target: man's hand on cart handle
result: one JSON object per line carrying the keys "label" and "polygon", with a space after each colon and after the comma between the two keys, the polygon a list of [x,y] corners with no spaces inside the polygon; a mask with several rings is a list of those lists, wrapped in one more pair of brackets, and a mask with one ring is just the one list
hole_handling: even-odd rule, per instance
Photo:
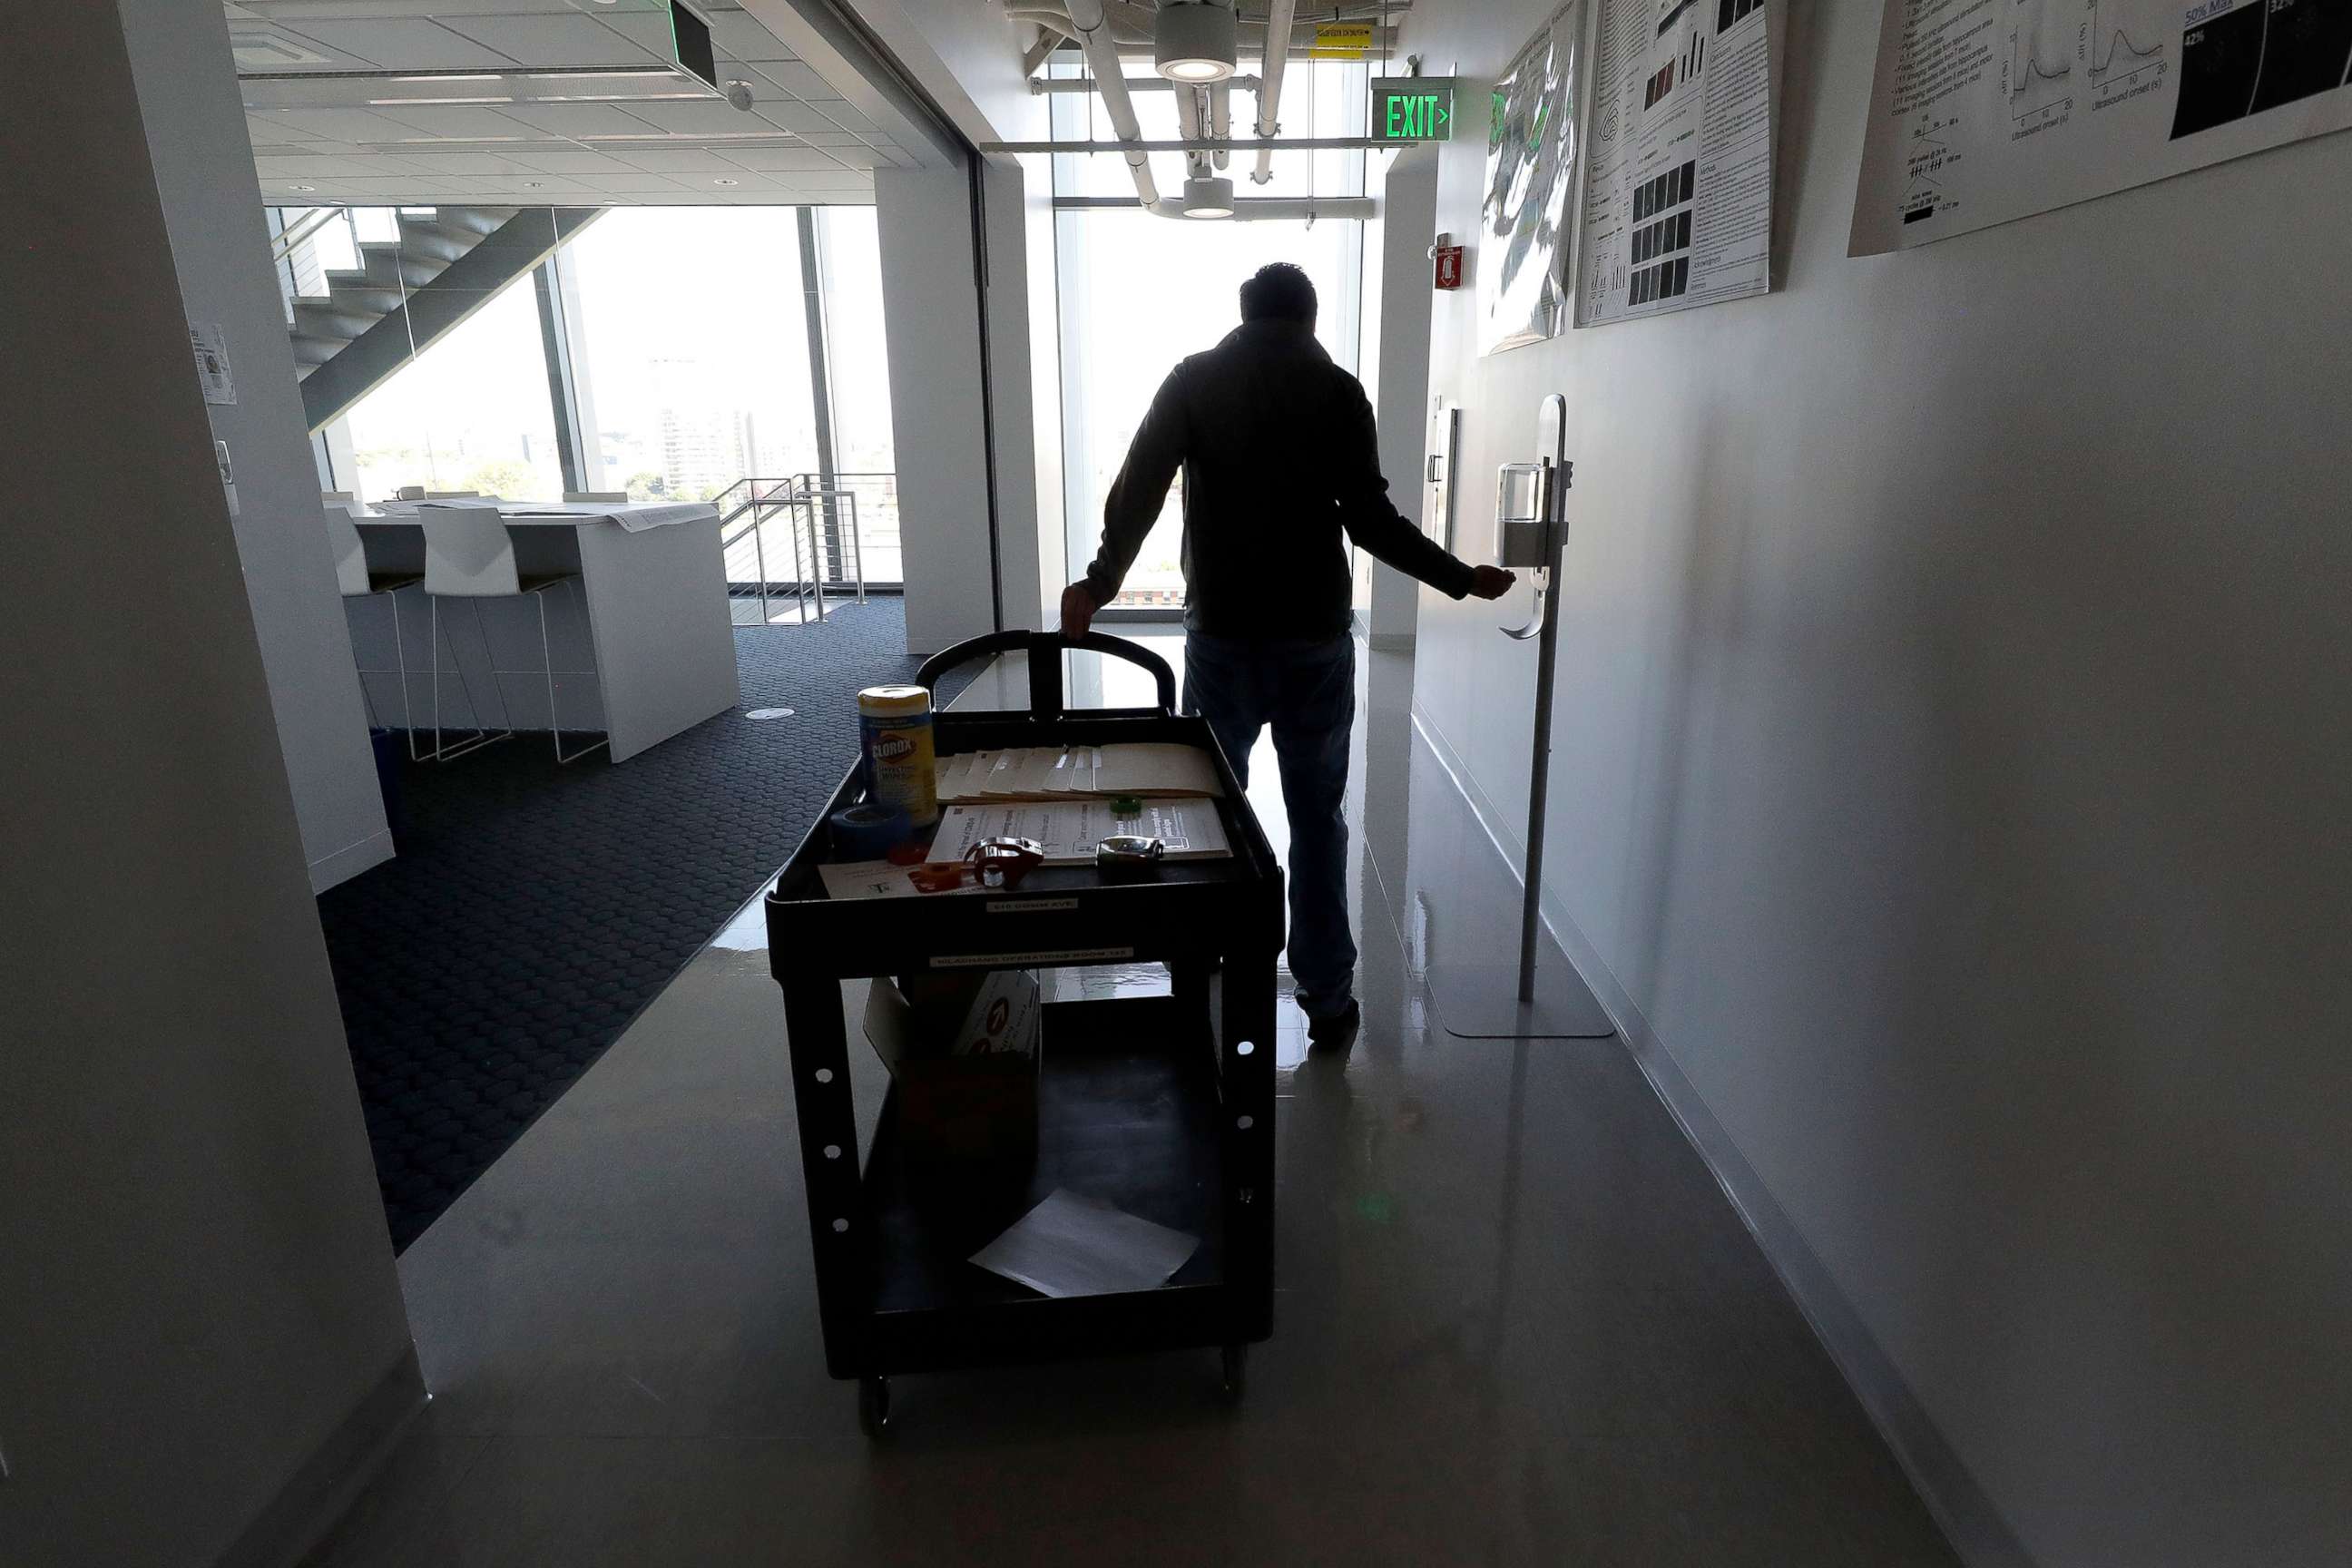
{"label": "man's hand on cart handle", "polygon": [[1072,583],[1065,589],[1061,601],[1061,631],[1066,637],[1081,637],[1088,632],[1093,616],[1099,607],[1091,587],[1084,578]]}

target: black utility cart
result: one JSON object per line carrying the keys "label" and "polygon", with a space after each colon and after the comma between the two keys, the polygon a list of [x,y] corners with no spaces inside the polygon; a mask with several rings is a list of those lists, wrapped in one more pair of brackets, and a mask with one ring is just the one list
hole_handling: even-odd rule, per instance
{"label": "black utility cart", "polygon": [[[783,994],[826,1363],[833,1377],[860,1380],[860,1417],[870,1435],[884,1431],[892,1374],[1191,1347],[1221,1348],[1225,1396],[1239,1398],[1248,1345],[1271,1332],[1276,961],[1283,941],[1283,874],[1204,720],[1174,715],[1175,684],[1167,663],[1137,644],[1109,637],[1010,632],[968,640],[932,658],[918,676],[924,686],[967,661],[1013,651],[1029,654],[1029,711],[942,711],[935,721],[939,753],[1039,744],[1181,742],[1204,748],[1216,763],[1231,858],[1167,863],[1146,881],[1108,881],[1092,868],[1037,867],[1013,889],[829,901],[817,868],[834,857],[828,818],[864,795],[854,766],[766,900],[772,968]],[[1043,1007],[1035,1163],[1006,1182],[911,1184],[898,1148],[899,1089],[890,1089],[861,1163],[853,1110],[841,980],[954,970],[1034,970],[1157,962],[1171,972],[1171,994],[1049,1002]],[[1160,1289],[1048,1300],[967,1261],[969,1257],[1059,1186],[1202,1238],[1190,1260]],[[1065,711],[1060,654],[1071,647],[1136,661],[1157,677],[1159,708]]]}

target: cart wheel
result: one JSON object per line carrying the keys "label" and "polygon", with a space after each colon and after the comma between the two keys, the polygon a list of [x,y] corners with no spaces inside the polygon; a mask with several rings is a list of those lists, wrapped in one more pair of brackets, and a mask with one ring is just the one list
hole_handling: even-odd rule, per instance
{"label": "cart wheel", "polygon": [[1248,1347],[1246,1343],[1232,1343],[1223,1347],[1221,1353],[1220,1401],[1228,1407],[1239,1406],[1245,1394]]}
{"label": "cart wheel", "polygon": [[860,1426],[869,1438],[878,1440],[886,1436],[889,1427],[889,1385],[887,1377],[868,1376],[860,1379],[858,1407]]}

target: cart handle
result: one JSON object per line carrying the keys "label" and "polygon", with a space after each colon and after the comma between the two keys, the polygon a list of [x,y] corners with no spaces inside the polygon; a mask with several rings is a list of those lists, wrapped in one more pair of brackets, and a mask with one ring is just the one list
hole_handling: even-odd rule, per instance
{"label": "cart handle", "polygon": [[1016,651],[1030,654],[1030,717],[1040,721],[1059,721],[1065,714],[1060,653],[1065,648],[1087,650],[1128,660],[1150,670],[1155,680],[1161,712],[1175,713],[1177,690],[1172,668],[1161,657],[1134,641],[1094,631],[1074,637],[1062,633],[1013,629],[973,637],[947,647],[925,659],[916,678],[917,683],[934,689],[939,677],[961,665],[997,654]]}

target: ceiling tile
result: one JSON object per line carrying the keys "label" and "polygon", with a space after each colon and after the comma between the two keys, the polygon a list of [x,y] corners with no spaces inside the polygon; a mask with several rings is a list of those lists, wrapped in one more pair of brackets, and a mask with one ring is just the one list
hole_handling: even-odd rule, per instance
{"label": "ceiling tile", "polygon": [[827,153],[813,148],[731,148],[726,154],[730,161],[747,170],[772,171],[821,170],[830,172],[843,172],[845,164]]}
{"label": "ceiling tile", "polygon": [[748,14],[736,12],[716,14],[710,17],[714,40],[726,53],[740,60],[753,62],[789,60],[796,58],[793,51]]}
{"label": "ceiling tile", "polygon": [[643,145],[615,147],[614,154],[623,163],[644,171],[661,174],[731,173],[737,167],[714,151],[704,148],[670,148]]}
{"label": "ceiling tile", "polygon": [[793,97],[805,100],[835,100],[842,96],[811,67],[798,60],[763,62],[754,68],[771,82]]}
{"label": "ceiling tile", "polygon": [[851,132],[835,130],[800,133],[800,139],[812,146],[830,148],[865,146],[866,140]]}
{"label": "ceiling tile", "polygon": [[616,12],[601,16],[596,18],[602,25],[625,36],[645,51],[666,59],[672,58],[673,43],[670,25],[665,9],[660,11]]}
{"label": "ceiling tile", "polygon": [[[802,133],[824,133],[854,129],[829,118],[815,107],[796,103],[761,106],[759,111],[762,117],[790,131]],[[830,109],[845,109],[845,105],[836,104],[826,106]]]}
{"label": "ceiling tile", "polygon": [[247,113],[250,138],[257,143],[266,141],[302,141],[313,139],[312,132],[285,122],[279,116]]}
{"label": "ceiling tile", "polygon": [[527,66],[562,67],[644,64],[648,52],[636,42],[590,16],[568,14],[556,16],[452,17],[446,26]]}
{"label": "ceiling tile", "polygon": [[516,148],[510,155],[517,165],[559,174],[625,172],[628,167],[600,153],[585,148],[540,147]]}
{"label": "ceiling tile", "polygon": [[320,136],[357,143],[393,143],[414,138],[418,132],[406,123],[362,109],[344,108],[341,109],[311,109],[272,111],[268,118],[274,123],[283,124]]}
{"label": "ceiling tile", "polygon": [[536,134],[533,130],[489,108],[470,106],[425,106],[408,105],[378,110],[386,118],[396,120],[414,128],[413,134],[453,141],[482,141]]}
{"label": "ceiling tile", "polygon": [[656,132],[658,128],[614,106],[603,104],[576,104],[572,105],[521,105],[501,111],[525,123],[557,136],[577,137],[646,135]]}
{"label": "ceiling tile", "polygon": [[402,161],[409,167],[437,176],[475,175],[519,175],[524,173],[523,166],[508,158],[482,153],[433,153],[416,152],[405,155]]}
{"label": "ceiling tile", "polygon": [[630,113],[664,131],[681,135],[740,135],[766,132],[758,113],[747,114],[720,100],[646,102],[630,106]]}
{"label": "ceiling tile", "polygon": [[793,184],[801,188],[810,190],[835,190],[870,188],[872,181],[871,174],[845,170],[838,173],[814,171],[796,173],[791,176]]}
{"label": "ceiling tile", "polygon": [[304,21],[295,31],[331,50],[384,68],[402,70],[421,70],[495,68],[509,63],[504,56],[424,18],[386,18],[359,21]]}
{"label": "ceiling tile", "polygon": [[677,193],[684,188],[678,182],[662,176],[636,171],[624,171],[612,174],[583,174],[576,177],[583,183],[602,193],[613,194]]}
{"label": "ceiling tile", "polygon": [[377,172],[375,159],[314,156],[256,156],[257,172],[266,180],[307,181],[346,176],[363,176]]}

